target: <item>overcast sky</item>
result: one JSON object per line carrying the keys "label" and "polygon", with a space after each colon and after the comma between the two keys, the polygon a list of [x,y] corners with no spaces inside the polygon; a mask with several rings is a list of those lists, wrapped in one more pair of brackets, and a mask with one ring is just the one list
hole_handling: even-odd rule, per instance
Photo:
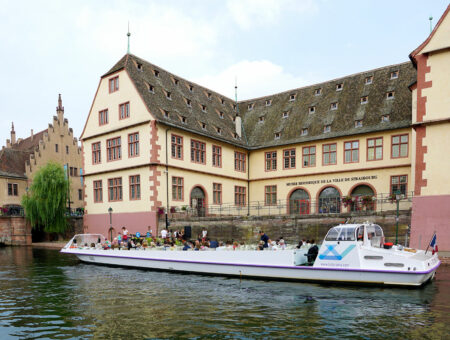
{"label": "overcast sky", "polygon": [[173,73],[201,84],[230,97],[234,96],[234,80],[237,75],[240,100],[274,93],[408,60],[409,53],[425,40],[430,31],[428,16],[433,15],[435,24],[449,3],[444,0],[390,0],[362,1],[302,0],[142,1],[40,1],[0,0],[0,62],[2,69],[0,88],[1,107],[0,140],[3,146],[9,135],[12,120],[18,137],[28,137],[32,128],[36,132],[46,129],[55,112],[58,93],[62,94],[66,117],[76,136],[80,136],[101,75],[114,65],[127,51],[127,25],[130,21],[132,53]]}

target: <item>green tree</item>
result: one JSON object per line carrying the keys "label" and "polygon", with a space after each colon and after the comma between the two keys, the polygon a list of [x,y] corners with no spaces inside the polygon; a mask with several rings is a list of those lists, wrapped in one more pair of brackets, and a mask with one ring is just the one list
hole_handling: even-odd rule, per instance
{"label": "green tree", "polygon": [[67,223],[65,215],[69,184],[64,173],[64,168],[59,164],[50,162],[40,169],[35,175],[28,194],[22,197],[22,205],[24,208],[26,217],[34,228],[40,225],[44,227],[44,232],[54,232],[61,233],[65,231],[67,227]]}

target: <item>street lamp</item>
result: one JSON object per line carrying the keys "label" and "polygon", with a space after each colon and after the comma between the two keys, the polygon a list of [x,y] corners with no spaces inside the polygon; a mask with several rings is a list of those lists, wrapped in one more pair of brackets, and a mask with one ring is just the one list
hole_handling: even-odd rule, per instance
{"label": "street lamp", "polygon": [[110,206],[108,210],[108,211],[110,219],[110,236],[111,242],[113,241],[112,228],[112,214],[113,210]]}
{"label": "street lamp", "polygon": [[398,244],[398,233],[399,215],[399,203],[401,199],[401,193],[398,189],[395,193],[396,203],[397,207],[396,212],[396,235],[395,244]]}

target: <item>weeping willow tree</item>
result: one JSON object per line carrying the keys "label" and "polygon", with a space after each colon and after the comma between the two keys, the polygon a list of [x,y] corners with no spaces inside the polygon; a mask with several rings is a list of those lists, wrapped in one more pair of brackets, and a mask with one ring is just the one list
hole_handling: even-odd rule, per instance
{"label": "weeping willow tree", "polygon": [[45,232],[54,232],[61,233],[65,231],[67,227],[67,222],[65,217],[66,205],[68,194],[69,183],[65,176],[63,167],[59,164],[50,162],[39,170],[34,176],[33,182],[27,195],[23,196],[22,201],[22,205],[25,211],[26,217],[30,222],[33,228],[43,226]]}

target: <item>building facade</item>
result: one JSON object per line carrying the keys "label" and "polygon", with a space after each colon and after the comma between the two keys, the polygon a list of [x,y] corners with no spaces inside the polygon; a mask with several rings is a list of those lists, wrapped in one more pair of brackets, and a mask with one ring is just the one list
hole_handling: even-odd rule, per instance
{"label": "building facade", "polygon": [[30,136],[24,139],[17,139],[14,129],[14,125],[12,125],[11,138],[6,141],[6,145],[0,152],[0,205],[3,207],[11,207],[20,208],[22,196],[27,194],[27,190],[30,186],[33,180],[33,176],[39,169],[50,161],[58,163],[65,167],[70,180],[70,206],[72,210],[84,208],[84,204],[82,186],[82,159],[81,148],[78,144],[78,140],[74,136],[73,131],[68,125],[68,121],[64,116],[64,108],[62,104],[61,96],[59,96],[56,111],[57,115],[53,117],[52,123],[48,125],[48,128],[35,134],[32,129]]}

